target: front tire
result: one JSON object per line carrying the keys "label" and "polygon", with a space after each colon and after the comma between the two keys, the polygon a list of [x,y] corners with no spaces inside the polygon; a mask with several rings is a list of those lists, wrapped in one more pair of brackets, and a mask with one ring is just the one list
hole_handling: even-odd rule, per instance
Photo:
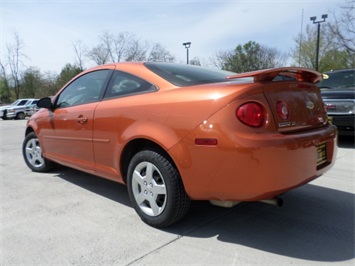
{"label": "front tire", "polygon": [[17,120],[21,120],[25,119],[25,114],[23,112],[19,112],[16,116],[15,120],[16,119]]}
{"label": "front tire", "polygon": [[179,174],[176,168],[171,162],[166,155],[158,151],[152,150],[144,150],[134,155],[129,165],[127,181],[129,195],[131,202],[140,218],[149,225],[160,228],[168,226],[182,219],[188,212],[191,202],[185,191]]}
{"label": "front tire", "polygon": [[26,136],[24,142],[23,141],[22,151],[24,159],[27,165],[32,171],[37,172],[46,172],[50,170],[54,167],[54,163],[48,160],[43,157],[42,152],[39,141],[35,133],[33,132],[32,132],[27,135]]}

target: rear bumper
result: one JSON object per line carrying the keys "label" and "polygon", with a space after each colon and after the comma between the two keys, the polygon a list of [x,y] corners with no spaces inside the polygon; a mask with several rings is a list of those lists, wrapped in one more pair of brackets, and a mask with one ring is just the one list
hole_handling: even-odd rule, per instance
{"label": "rear bumper", "polygon": [[[171,149],[170,153],[177,165],[183,180],[186,191],[192,199],[208,200],[254,201],[272,198],[311,181],[324,173],[331,168],[334,163],[337,149],[337,135],[336,128],[330,124],[322,128],[303,133],[287,134],[231,134],[226,133],[217,137],[219,143],[215,146],[198,146],[194,144],[195,136],[202,136],[198,129],[180,143]],[[321,165],[317,165],[318,152],[320,144],[325,144],[326,150],[326,161]]]}

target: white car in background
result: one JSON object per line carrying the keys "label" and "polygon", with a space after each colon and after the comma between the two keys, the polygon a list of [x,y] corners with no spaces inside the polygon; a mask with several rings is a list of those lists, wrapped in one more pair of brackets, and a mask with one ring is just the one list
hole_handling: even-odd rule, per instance
{"label": "white car in background", "polygon": [[0,109],[0,116],[3,120],[12,119],[25,119],[26,116],[30,116],[33,114],[38,110],[37,105],[38,99],[18,99],[10,105],[6,106],[2,106]]}

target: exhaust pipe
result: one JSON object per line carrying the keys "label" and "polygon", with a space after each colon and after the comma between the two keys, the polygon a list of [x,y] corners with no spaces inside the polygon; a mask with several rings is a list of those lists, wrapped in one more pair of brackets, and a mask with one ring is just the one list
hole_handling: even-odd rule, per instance
{"label": "exhaust pipe", "polygon": [[280,207],[282,207],[283,203],[283,199],[281,198],[275,198],[271,199],[263,200],[259,201],[259,202],[268,204]]}

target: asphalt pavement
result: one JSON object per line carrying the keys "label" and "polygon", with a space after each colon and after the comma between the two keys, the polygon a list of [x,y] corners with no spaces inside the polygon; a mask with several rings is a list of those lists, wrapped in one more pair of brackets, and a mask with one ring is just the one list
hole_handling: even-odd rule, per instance
{"label": "asphalt pavement", "polygon": [[243,203],[229,209],[213,206],[206,202],[194,202],[191,210],[185,219],[172,227],[161,230],[150,227],[143,223],[130,205],[126,186],[61,166],[49,173],[44,174],[31,172],[24,163],[21,151],[26,121],[0,121],[0,200],[1,204],[0,221],[0,265],[181,265],[326,265],[355,265],[354,221],[355,199],[354,195],[355,165],[354,141],[348,138],[340,139],[337,161],[334,168],[318,179],[304,186],[287,193],[283,196],[284,204],[282,208],[261,203]]}

